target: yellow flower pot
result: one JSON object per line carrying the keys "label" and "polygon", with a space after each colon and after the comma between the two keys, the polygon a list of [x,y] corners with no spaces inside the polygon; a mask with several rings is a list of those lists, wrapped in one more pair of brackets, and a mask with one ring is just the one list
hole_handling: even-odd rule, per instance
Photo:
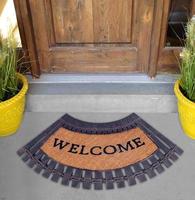
{"label": "yellow flower pot", "polygon": [[193,139],[195,139],[195,103],[191,101],[184,96],[180,90],[179,85],[180,81],[179,80],[175,83],[174,90],[175,94],[178,100],[178,111],[181,124],[182,127],[186,135]]}
{"label": "yellow flower pot", "polygon": [[23,85],[20,91],[16,96],[12,97],[12,98],[0,103],[0,137],[5,136],[11,135],[15,133],[18,129],[20,126],[23,116],[25,104],[25,95],[28,89],[28,83],[26,78],[22,74],[18,74],[18,76]]}

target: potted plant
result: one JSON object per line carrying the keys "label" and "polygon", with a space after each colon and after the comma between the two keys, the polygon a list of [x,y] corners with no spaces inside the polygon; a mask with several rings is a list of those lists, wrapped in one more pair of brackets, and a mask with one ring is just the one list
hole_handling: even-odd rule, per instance
{"label": "potted plant", "polygon": [[178,100],[178,108],[179,116],[182,127],[184,131],[190,138],[195,139],[195,15],[188,23],[186,29],[186,38],[185,45],[180,55],[180,66],[181,76],[180,80],[176,81],[174,88],[175,93]]}
{"label": "potted plant", "polygon": [[25,95],[27,91],[28,87],[28,83],[26,78],[21,73],[17,73],[16,69],[18,61],[17,44],[16,40],[11,32],[10,32],[7,38],[3,38],[0,33],[0,136],[7,136],[12,134],[16,132],[20,125],[23,115],[25,103]]}

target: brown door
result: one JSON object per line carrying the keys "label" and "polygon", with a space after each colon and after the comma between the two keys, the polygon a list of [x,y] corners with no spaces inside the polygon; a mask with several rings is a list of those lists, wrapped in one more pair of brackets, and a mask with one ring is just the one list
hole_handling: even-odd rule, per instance
{"label": "brown door", "polygon": [[23,40],[24,47],[28,50],[32,64],[32,70],[34,74],[39,74],[39,70],[45,72],[97,72],[149,72],[149,67],[150,47],[155,0],[15,0],[15,4],[21,33]]}

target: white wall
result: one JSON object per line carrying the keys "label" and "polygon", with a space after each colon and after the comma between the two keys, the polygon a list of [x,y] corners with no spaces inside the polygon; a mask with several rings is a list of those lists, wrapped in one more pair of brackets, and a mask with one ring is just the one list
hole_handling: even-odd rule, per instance
{"label": "white wall", "polygon": [[7,37],[6,36],[10,30],[14,32],[15,36],[16,37],[19,44],[19,46],[21,46],[20,37],[18,28],[17,23],[15,11],[13,0],[0,0],[0,30],[3,36],[3,37]]}

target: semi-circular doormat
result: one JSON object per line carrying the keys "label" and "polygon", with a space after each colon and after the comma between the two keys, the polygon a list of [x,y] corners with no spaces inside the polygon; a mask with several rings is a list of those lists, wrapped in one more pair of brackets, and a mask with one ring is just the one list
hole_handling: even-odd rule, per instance
{"label": "semi-circular doormat", "polygon": [[148,178],[152,178],[161,173],[167,168],[171,166],[173,162],[177,160],[179,155],[183,153],[182,149],[180,148],[152,127],[137,115],[133,113],[126,117],[117,121],[106,123],[95,123],[85,122],[74,118],[67,114],[63,116],[34,139],[18,151],[18,155],[21,156],[23,161],[36,172],[49,179],[57,183],[61,179],[62,185],[70,185],[73,187],[80,187],[81,184],[84,189],[89,189],[93,187],[96,189],[101,189],[105,186],[106,189],[113,189],[115,185],[119,188],[129,185],[134,185],[138,182],[145,182]]}

